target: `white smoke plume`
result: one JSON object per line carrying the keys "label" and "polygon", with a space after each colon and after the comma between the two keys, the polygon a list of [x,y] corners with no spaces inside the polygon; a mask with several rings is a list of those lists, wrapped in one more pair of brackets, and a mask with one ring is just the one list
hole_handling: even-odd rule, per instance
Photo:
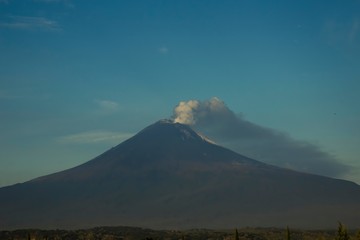
{"label": "white smoke plume", "polygon": [[181,101],[174,109],[173,121],[176,122],[190,125],[196,130],[204,134],[214,140],[221,145],[225,146],[247,156],[267,163],[300,171],[318,174],[333,177],[344,176],[350,169],[350,167],[339,162],[336,157],[322,150],[319,146],[303,141],[298,140],[291,138],[288,134],[256,124],[246,120],[243,116],[236,114],[228,108],[224,102],[216,97],[203,101],[197,100]]}
{"label": "white smoke plume", "polygon": [[208,113],[218,112],[226,110],[226,107],[223,101],[216,97],[214,97],[209,100],[203,101],[203,102],[196,100],[183,101],[178,104],[175,108],[174,110],[174,114],[173,118],[175,123],[176,122],[190,125],[194,125],[196,124],[198,119],[203,117],[207,117]]}
{"label": "white smoke plume", "polygon": [[196,121],[195,118],[195,113],[197,110],[200,104],[199,101],[195,100],[191,100],[187,102],[185,102],[183,101],[179,103],[177,107],[175,107],[174,112],[174,122],[182,123],[183,124],[194,125]]}

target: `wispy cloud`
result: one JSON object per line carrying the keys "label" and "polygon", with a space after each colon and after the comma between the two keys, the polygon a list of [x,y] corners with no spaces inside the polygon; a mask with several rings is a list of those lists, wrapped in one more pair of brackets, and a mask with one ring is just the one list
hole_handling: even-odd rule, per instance
{"label": "wispy cloud", "polygon": [[0,27],[3,28],[7,28],[25,30],[34,30],[53,31],[58,31],[62,30],[60,25],[55,21],[42,17],[20,16],[6,16],[8,17],[2,19],[0,23]]}
{"label": "wispy cloud", "polygon": [[329,19],[324,22],[323,31],[326,40],[328,45],[331,46],[353,47],[358,48],[359,44],[360,34],[360,21],[359,17],[355,16],[355,17],[340,21],[336,19]]}
{"label": "wispy cloud", "polygon": [[167,54],[169,51],[170,50],[166,47],[164,46],[158,49],[161,54]]}
{"label": "wispy cloud", "polygon": [[174,110],[173,121],[191,125],[199,131],[212,138],[217,142],[235,150],[236,151],[249,157],[272,164],[301,171],[334,177],[343,176],[349,172],[350,167],[340,162],[336,157],[329,153],[324,151],[318,146],[308,142],[294,139],[285,133],[258,125],[247,120],[242,116],[237,115],[226,106],[224,102],[217,98],[213,98],[205,101],[193,100],[180,102]]}
{"label": "wispy cloud", "polygon": [[2,4],[8,4],[9,2],[9,0],[0,0],[0,4],[4,3]]}
{"label": "wispy cloud", "polygon": [[72,143],[81,144],[87,144],[103,142],[118,143],[119,143],[129,138],[135,134],[128,133],[116,132],[99,130],[95,130],[93,131],[89,131],[78,133],[68,135],[60,137],[57,140],[62,143],[69,144],[74,144]]}
{"label": "wispy cloud", "polygon": [[111,100],[97,99],[93,101],[95,102],[95,104],[99,107],[101,111],[109,113],[114,112],[116,112],[119,108],[119,104],[116,102]]}

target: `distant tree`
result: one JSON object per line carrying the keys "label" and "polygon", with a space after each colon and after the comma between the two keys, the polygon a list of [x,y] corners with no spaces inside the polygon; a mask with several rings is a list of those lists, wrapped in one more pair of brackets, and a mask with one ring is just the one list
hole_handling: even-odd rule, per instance
{"label": "distant tree", "polygon": [[239,240],[239,236],[237,228],[235,230],[235,240]]}
{"label": "distant tree", "polygon": [[338,228],[337,235],[335,239],[336,240],[350,240],[350,238],[347,231],[346,227],[340,222],[339,223]]}
{"label": "distant tree", "polygon": [[286,234],[286,238],[287,240],[291,240],[291,233],[289,228],[287,225]]}
{"label": "distant tree", "polygon": [[356,240],[360,240],[360,230],[359,230],[356,235]]}

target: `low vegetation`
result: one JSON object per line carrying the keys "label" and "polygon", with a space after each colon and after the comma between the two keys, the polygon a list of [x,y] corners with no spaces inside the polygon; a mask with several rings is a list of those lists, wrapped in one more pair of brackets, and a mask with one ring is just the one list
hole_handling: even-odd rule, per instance
{"label": "low vegetation", "polygon": [[179,231],[171,230],[155,230],[131,227],[100,227],[88,229],[76,230],[49,230],[29,229],[9,231],[0,231],[0,239],[3,240],[155,240],[159,239],[176,240],[185,240],[189,239],[196,240],[245,240],[249,239],[254,240],[338,240],[360,240],[360,231],[348,231],[342,223],[339,223],[337,231],[331,230],[315,230],[311,231],[299,230],[293,230],[288,227],[284,229],[268,228],[247,228],[231,230],[219,230],[197,229]]}

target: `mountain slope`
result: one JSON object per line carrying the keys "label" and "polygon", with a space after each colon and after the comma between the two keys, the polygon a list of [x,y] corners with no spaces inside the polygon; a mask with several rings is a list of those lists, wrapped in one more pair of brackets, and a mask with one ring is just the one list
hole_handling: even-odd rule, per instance
{"label": "mountain slope", "polygon": [[128,225],[157,228],[227,227],[242,226],[289,226],[310,228],[331,227],[339,220],[344,222],[349,226],[357,226],[360,216],[356,213],[360,212],[360,187],[352,182],[297,172],[276,167],[253,160],[217,145],[196,133],[188,126],[163,120],[146,128],[133,137],[86,163],[71,169],[42,177],[23,183],[0,189],[0,229],[8,229],[34,227],[45,228],[75,228],[105,225]]}

